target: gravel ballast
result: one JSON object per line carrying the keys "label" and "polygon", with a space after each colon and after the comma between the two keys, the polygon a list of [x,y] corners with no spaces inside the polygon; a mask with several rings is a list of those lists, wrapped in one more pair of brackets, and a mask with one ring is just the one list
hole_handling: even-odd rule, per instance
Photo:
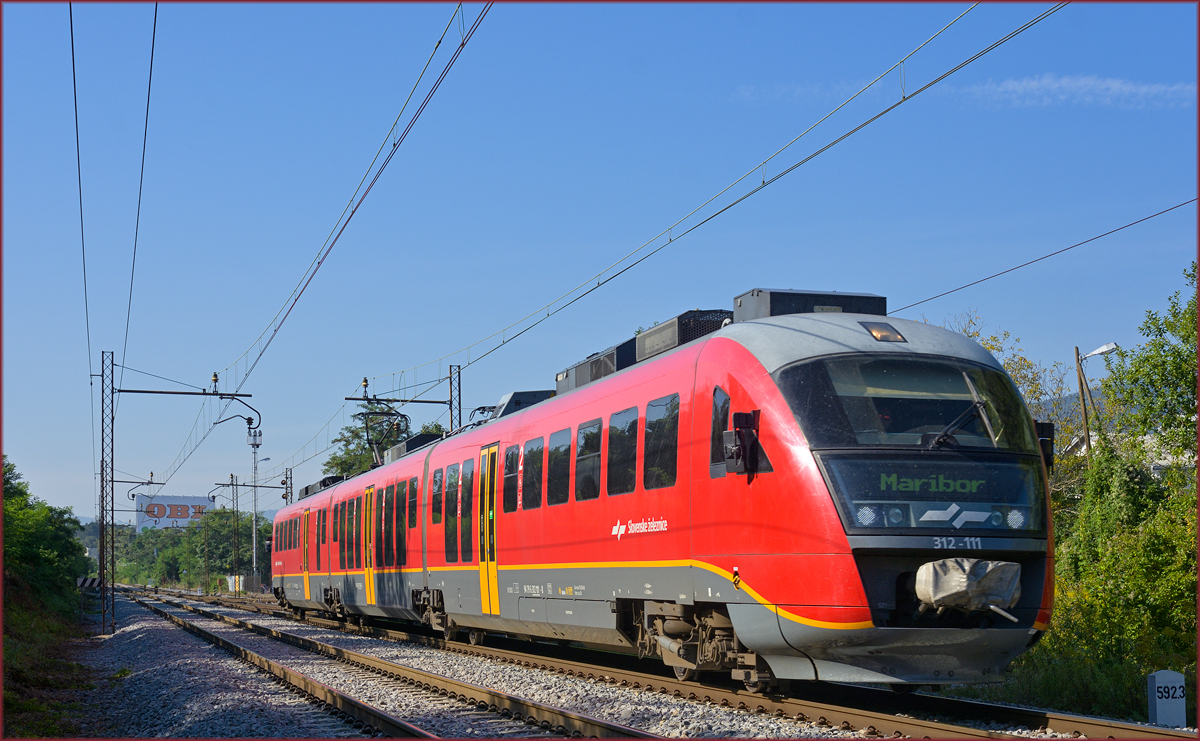
{"label": "gravel ballast", "polygon": [[115,602],[118,629],[113,635],[96,637],[94,650],[87,652],[82,662],[94,669],[101,679],[85,701],[91,705],[90,718],[84,728],[85,735],[103,737],[270,737],[363,738],[362,734],[348,724],[320,710],[267,674],[118,595]]}

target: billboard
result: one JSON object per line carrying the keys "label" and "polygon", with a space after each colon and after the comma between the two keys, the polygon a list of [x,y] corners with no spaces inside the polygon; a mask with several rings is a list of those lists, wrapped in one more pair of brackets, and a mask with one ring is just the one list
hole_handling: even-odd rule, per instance
{"label": "billboard", "polygon": [[211,503],[207,497],[152,496],[136,495],[136,530],[140,532],[144,528],[158,528],[187,527],[191,521],[198,522]]}

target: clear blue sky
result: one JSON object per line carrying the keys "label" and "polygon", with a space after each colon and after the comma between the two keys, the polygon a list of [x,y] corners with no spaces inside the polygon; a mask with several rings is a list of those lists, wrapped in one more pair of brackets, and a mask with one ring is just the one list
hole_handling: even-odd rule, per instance
{"label": "clear blue sky", "polygon": [[[243,388],[263,417],[264,479],[317,434],[362,379],[411,368],[454,352],[537,309],[648,240],[770,155],[965,10],[967,4],[500,5],[492,9]],[[552,388],[557,370],[687,309],[730,307],[733,296],[755,286],[878,292],[897,308],[1133,221],[1196,196],[1196,5],[1072,4],[481,361],[463,375],[464,407],[492,404],[510,389]],[[333,228],[453,11],[451,4],[170,4],[160,6],[127,366],[199,386],[240,357],[270,323]],[[39,496],[89,517],[96,513],[99,387],[89,394],[68,11],[61,3],[3,5],[3,448]],[[1195,204],[1146,224],[899,315],[938,322],[969,309],[1020,338],[1030,358],[1048,364],[1112,341],[1131,347],[1147,309],[1162,310],[1196,252]],[[82,4],[74,9],[92,367],[124,342],[154,5]],[[124,396],[117,415],[116,464],[122,478],[161,476],[184,449],[201,403],[190,397]],[[984,3],[905,63],[905,92],[911,92],[1051,6]],[[221,424],[174,475],[163,494],[201,495],[232,472],[249,479],[250,457],[242,422]],[[899,99],[902,84],[895,71],[765,167],[769,178]],[[461,38],[456,20],[410,107],[411,114]],[[295,469],[297,487],[318,479],[323,453]],[[126,371],[127,388],[185,388]],[[436,418],[440,407],[409,407],[416,424]],[[466,28],[483,6],[465,6]]]}

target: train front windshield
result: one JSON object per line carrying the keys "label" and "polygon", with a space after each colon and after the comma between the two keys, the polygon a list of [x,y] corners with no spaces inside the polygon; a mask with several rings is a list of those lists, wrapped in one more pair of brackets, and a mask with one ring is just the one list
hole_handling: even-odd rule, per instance
{"label": "train front windshield", "polygon": [[959,359],[886,355],[848,355],[798,363],[776,372],[777,381],[826,476],[848,530],[865,532],[904,529],[1022,535],[1041,534],[1045,529],[1044,485],[1039,449],[1030,417],[1009,377],[1000,371]]}

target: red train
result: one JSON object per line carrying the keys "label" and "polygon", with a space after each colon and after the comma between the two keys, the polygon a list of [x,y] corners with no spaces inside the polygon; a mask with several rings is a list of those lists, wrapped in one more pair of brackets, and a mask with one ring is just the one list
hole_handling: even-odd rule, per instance
{"label": "red train", "polygon": [[466,428],[389,463],[296,501],[277,513],[272,558],[274,592],[291,609],[416,620],[475,642],[488,632],[557,639],[659,657],[684,678],[700,671],[724,671],[760,690],[779,679],[877,682],[906,685],[992,681],[1045,631],[1052,608],[1053,568],[1045,462],[1052,453],[1053,428],[1035,423],[1011,380],[985,348],[959,334],[923,323],[887,318],[882,296],[754,290],[737,298],[734,312],[690,312],[558,374],[559,393],[519,409],[516,394],[485,423]]}

